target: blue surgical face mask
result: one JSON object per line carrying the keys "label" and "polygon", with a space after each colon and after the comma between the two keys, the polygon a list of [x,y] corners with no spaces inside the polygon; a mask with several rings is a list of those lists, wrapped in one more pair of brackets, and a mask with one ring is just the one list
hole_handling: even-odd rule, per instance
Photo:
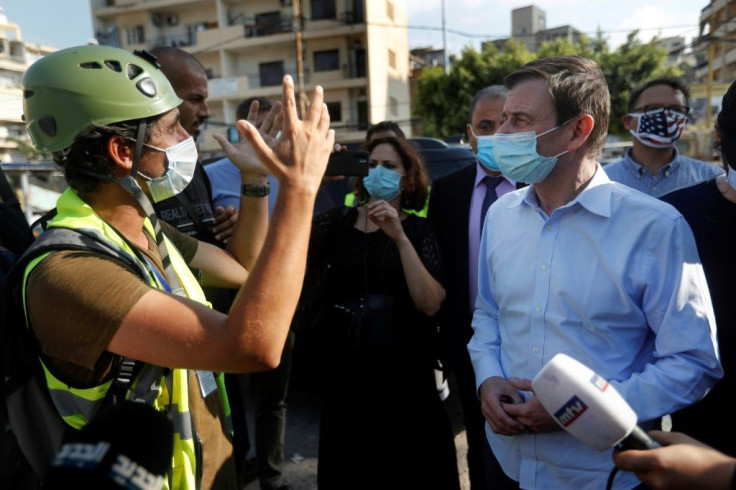
{"label": "blue surgical face mask", "polygon": [[381,165],[377,165],[369,170],[369,175],[363,179],[363,185],[366,190],[374,200],[381,200],[390,201],[400,194],[400,183],[402,175],[395,171],[387,168]]}
{"label": "blue surgical face mask", "polygon": [[567,150],[554,156],[546,157],[539,154],[536,149],[538,137],[545,135],[567,124],[570,120],[545,132],[537,134],[533,131],[517,133],[486,135],[478,136],[473,133],[477,140],[478,159],[483,166],[490,170],[502,173],[509,178],[518,182],[535,183],[542,182],[549,174],[557,163],[558,157],[568,152]]}
{"label": "blue surgical face mask", "polygon": [[190,137],[185,140],[168,148],[164,149],[145,144],[146,147],[165,153],[166,170],[162,176],[156,178],[152,178],[140,172],[137,173],[145,179],[151,194],[152,200],[157,203],[181,193],[188,185],[191,181],[195,171],[198,154],[197,148],[193,138]]}

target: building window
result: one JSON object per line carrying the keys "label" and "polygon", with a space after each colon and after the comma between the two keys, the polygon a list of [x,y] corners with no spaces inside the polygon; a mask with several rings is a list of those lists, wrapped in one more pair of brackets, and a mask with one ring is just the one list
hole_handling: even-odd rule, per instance
{"label": "building window", "polygon": [[398,100],[394,97],[389,97],[389,110],[391,115],[394,116],[398,116]]}
{"label": "building window", "polygon": [[363,100],[364,101],[358,101],[357,104],[358,126],[358,130],[367,130],[369,126],[368,119],[368,110],[367,101]]}
{"label": "building window", "polygon": [[145,34],[144,27],[141,25],[127,28],[126,29],[127,45],[141,44],[145,43]]}
{"label": "building window", "polygon": [[330,118],[330,122],[339,122],[342,120],[341,107],[341,102],[327,102],[326,104]]}
{"label": "building window", "polygon": [[389,49],[388,52],[388,63],[390,67],[395,69],[396,67],[396,56],[395,52]]}
{"label": "building window", "polygon": [[340,66],[339,61],[339,50],[335,49],[336,50],[320,51],[314,52],[314,71],[316,72],[338,70]]}
{"label": "building window", "polygon": [[392,22],[394,19],[394,8],[393,4],[389,1],[387,0],[386,5],[386,10],[387,16]]}
{"label": "building window", "polygon": [[276,62],[260,63],[259,66],[260,83],[262,87],[271,86],[277,86],[281,84],[284,76],[284,66],[283,61],[278,61]]}
{"label": "building window", "polygon": [[330,19],[336,19],[336,13],[335,0],[311,0],[311,20]]}

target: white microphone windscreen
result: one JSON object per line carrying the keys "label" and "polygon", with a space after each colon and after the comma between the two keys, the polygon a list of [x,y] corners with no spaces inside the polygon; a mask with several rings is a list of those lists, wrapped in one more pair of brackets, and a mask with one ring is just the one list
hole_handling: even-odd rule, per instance
{"label": "white microphone windscreen", "polygon": [[564,354],[556,354],[540,371],[532,381],[532,387],[536,397],[561,427],[582,442],[600,451],[613,447],[629,435],[637,425],[637,415],[625,400],[606,380],[578,361]]}

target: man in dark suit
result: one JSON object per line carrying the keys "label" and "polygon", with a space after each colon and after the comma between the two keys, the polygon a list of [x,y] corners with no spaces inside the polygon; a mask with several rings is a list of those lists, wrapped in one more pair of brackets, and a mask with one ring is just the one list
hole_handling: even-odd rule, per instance
{"label": "man in dark suit", "polygon": [[[484,466],[489,461],[483,448],[486,444],[485,423],[476,391],[475,376],[466,346],[473,333],[471,323],[477,291],[477,266],[482,223],[487,208],[498,196],[516,189],[517,184],[497,172],[493,172],[476,163],[433,182],[428,215],[436,227],[447,278],[445,284],[447,295],[439,317],[447,340],[447,367],[453,372],[462,407],[468,445],[467,457],[472,490],[492,488],[493,482],[487,481]],[[501,117],[508,89],[500,85],[493,85],[480,90],[471,102],[467,132],[471,147],[477,155],[477,137],[494,134],[502,122]]]}

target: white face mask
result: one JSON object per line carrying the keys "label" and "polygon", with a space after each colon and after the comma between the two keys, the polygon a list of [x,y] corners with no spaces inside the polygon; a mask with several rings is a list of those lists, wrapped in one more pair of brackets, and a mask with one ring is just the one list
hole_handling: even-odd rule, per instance
{"label": "white face mask", "polygon": [[138,174],[145,179],[151,194],[152,200],[157,203],[181,193],[188,185],[192,180],[195,170],[198,157],[198,153],[194,138],[190,137],[185,140],[177,144],[165,149],[158,148],[151,145],[144,145],[150,148],[165,153],[166,170],[162,176],[156,178],[152,178],[139,171]]}

